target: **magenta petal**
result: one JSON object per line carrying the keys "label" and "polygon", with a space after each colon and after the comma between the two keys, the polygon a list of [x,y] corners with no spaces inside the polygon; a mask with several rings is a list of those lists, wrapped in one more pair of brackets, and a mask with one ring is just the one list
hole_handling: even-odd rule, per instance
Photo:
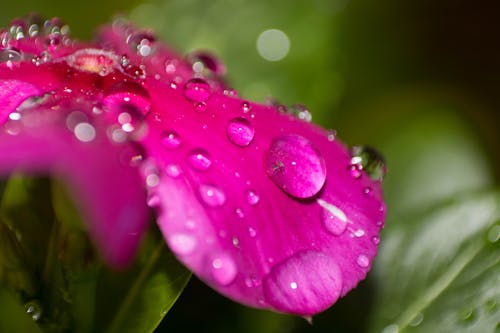
{"label": "magenta petal", "polygon": [[[56,116],[50,110],[37,109],[22,112],[15,120],[10,120],[0,132],[0,173],[5,175],[14,171],[20,171],[39,174],[48,174],[60,178],[66,182],[74,194],[77,206],[81,211],[89,229],[92,238],[106,262],[116,267],[122,267],[132,259],[147,224],[147,214],[143,185],[136,167],[126,164],[123,159],[131,148],[129,145],[114,145],[106,137],[102,124],[97,123],[93,124],[83,120],[72,125],[71,119],[85,118],[84,112],[76,111],[77,115],[59,109]],[[80,105],[76,110],[83,110]],[[70,124],[71,130],[65,127]]]}
{"label": "magenta petal", "polygon": [[379,232],[385,215],[379,184],[360,170],[360,177],[352,177],[349,171],[351,157],[347,149],[330,134],[311,124],[278,112],[274,109],[227,97],[216,90],[206,103],[206,111],[198,112],[191,99],[182,97],[182,91],[152,85],[149,89],[157,115],[149,117],[150,131],[143,143],[154,161],[160,179],[158,184],[150,189],[152,201],[160,213],[158,223],[171,249],[198,276],[215,289],[231,298],[248,305],[306,316],[323,311],[344,295],[366,276],[376,252]]}

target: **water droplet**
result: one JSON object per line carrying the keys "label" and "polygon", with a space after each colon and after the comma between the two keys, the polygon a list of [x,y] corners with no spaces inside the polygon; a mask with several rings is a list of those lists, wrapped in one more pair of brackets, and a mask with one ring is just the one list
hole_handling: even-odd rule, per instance
{"label": "water droplet", "polygon": [[348,222],[347,217],[343,211],[336,206],[325,201],[321,199],[316,200],[323,209],[321,211],[321,220],[323,225],[327,231],[336,236],[343,234],[347,227]]}
{"label": "water droplet", "polygon": [[351,164],[347,167],[347,171],[350,176],[355,179],[359,179],[361,177],[362,173],[362,166],[359,164]]}
{"label": "water droplet", "polygon": [[235,211],[236,216],[239,218],[244,218],[245,215],[242,209],[240,208],[236,208]]}
{"label": "water droplet", "polygon": [[25,308],[26,312],[34,321],[38,321],[42,318],[43,310],[41,306],[38,301],[34,300],[25,304]]}
{"label": "water droplet", "polygon": [[500,238],[500,225],[493,225],[489,230],[487,236],[488,241],[492,243],[493,243],[497,242]]}
{"label": "water droplet", "polygon": [[422,322],[424,318],[424,315],[421,313],[417,313],[419,314],[416,314],[414,318],[413,318],[409,324],[410,326],[415,327],[419,326]]}
{"label": "water droplet", "polygon": [[385,161],[382,155],[375,149],[371,147],[367,146],[355,146],[351,148],[351,164],[356,165],[360,165],[363,170],[374,180],[382,180],[385,175],[387,171]]}
{"label": "water droplet", "polygon": [[207,109],[207,104],[204,102],[199,102],[194,104],[194,110],[199,113],[205,112]]}
{"label": "water droplet", "polygon": [[68,65],[80,71],[95,73],[100,75],[105,76],[112,72],[118,65],[118,58],[115,54],[111,52],[98,49],[90,49],[85,49],[79,50],[67,57],[66,61]]}
{"label": "water droplet", "polygon": [[475,320],[477,316],[476,309],[469,307],[462,309],[458,314],[460,320],[465,323],[468,324],[470,324],[475,321]]}
{"label": "water droplet", "polygon": [[224,76],[226,72],[226,68],[223,62],[215,56],[205,51],[195,51],[188,55],[188,61],[192,64],[192,68],[194,72],[202,75],[209,76],[213,73],[217,76]]}
{"label": "water droplet", "polygon": [[396,324],[392,324],[387,326],[380,332],[383,333],[398,333],[399,331],[399,326]]}
{"label": "water droplet", "polygon": [[239,240],[238,238],[234,236],[232,239],[232,243],[234,247],[239,248]]}
{"label": "water droplet", "polygon": [[186,99],[190,101],[199,103],[200,102],[206,102],[210,98],[212,93],[210,85],[204,80],[199,78],[194,78],[186,82],[183,89],[183,94]]}
{"label": "water droplet", "polygon": [[327,131],[327,137],[328,141],[332,142],[336,140],[335,139],[337,135],[336,131],[331,129]]}
{"label": "water droplet", "polygon": [[496,300],[494,299],[488,299],[485,305],[486,309],[489,313],[497,312],[495,311],[498,309],[498,305]]}
{"label": "water droplet", "polygon": [[96,136],[96,131],[94,127],[89,123],[85,122],[84,122],[77,124],[74,128],[74,134],[77,139],[82,142],[90,142],[94,140]]}
{"label": "water droplet", "polygon": [[182,170],[179,165],[175,164],[168,164],[165,169],[166,174],[169,176],[173,178],[177,178],[178,177],[182,174]]}
{"label": "water droplet", "polygon": [[146,78],[146,70],[144,65],[138,65],[140,66],[134,65],[127,65],[123,70],[124,73],[136,79],[141,79],[141,80]]}
{"label": "water droplet", "polygon": [[244,113],[246,113],[250,112],[252,108],[249,102],[245,101],[244,100],[241,104],[241,108]]}
{"label": "water droplet", "polygon": [[126,41],[135,52],[139,55],[144,57],[148,56],[152,54],[155,41],[155,37],[151,33],[142,31],[132,33],[128,36]]}
{"label": "water droplet", "polygon": [[[342,289],[342,274],[339,267],[333,258],[321,252],[311,251],[302,251],[273,266],[269,274],[264,277],[263,284],[263,289],[265,300],[274,307],[281,310],[302,315],[312,315],[331,306],[338,298]],[[313,279],[309,278],[312,276],[316,277]]]}
{"label": "water droplet", "polygon": [[237,273],[237,268],[235,263],[233,259],[227,255],[220,255],[222,256],[217,256],[212,260],[211,265],[211,269],[212,275],[216,282],[222,285],[228,285],[234,281],[236,277]]}
{"label": "water droplet", "polygon": [[156,187],[159,183],[160,179],[158,174],[155,172],[148,174],[145,181],[147,186],[151,188],[154,187]]}
{"label": "water droplet", "polygon": [[246,192],[246,199],[248,204],[252,205],[252,206],[257,204],[259,201],[260,199],[259,195],[253,190],[251,189]]}
{"label": "water droplet", "polygon": [[303,120],[307,122],[311,122],[312,120],[312,116],[310,112],[307,108],[307,107],[301,104],[295,104],[290,107],[289,112],[299,119]]}
{"label": "water droplet", "polygon": [[117,119],[118,123],[120,124],[121,128],[124,132],[130,133],[134,132],[140,128],[144,124],[143,117],[137,110],[135,107],[124,107],[122,111],[118,114]]}
{"label": "water droplet", "polygon": [[297,198],[307,198],[315,195],[320,191],[324,184],[326,179],[326,169],[323,157],[310,141],[303,137],[298,135],[285,135],[279,137],[272,142],[270,149],[266,152],[265,159],[265,169],[267,174],[276,185],[280,187],[283,191]]}
{"label": "water droplet", "polygon": [[352,231],[352,235],[357,238],[363,237],[365,235],[365,231],[362,229],[359,229]]}
{"label": "water droplet", "polygon": [[195,249],[197,245],[197,240],[193,235],[186,233],[178,232],[180,233],[175,233],[168,237],[167,236],[167,241],[169,245],[173,252],[179,255],[188,255],[192,253]]}
{"label": "water droplet", "polygon": [[148,92],[140,85],[134,82],[122,82],[115,85],[107,92],[103,102],[104,106],[110,111],[120,113],[124,109],[129,109],[133,108],[140,112],[143,115],[147,115],[151,108],[151,101]]}
{"label": "water droplet", "polygon": [[370,265],[370,261],[368,257],[366,255],[362,254],[357,257],[356,262],[360,267],[365,268],[369,266]]}
{"label": "water droplet", "polygon": [[227,127],[227,136],[231,142],[238,146],[244,147],[249,145],[252,141],[254,137],[255,132],[254,128],[250,122],[246,119],[242,117],[237,117],[232,119],[229,123]]}
{"label": "water droplet", "polygon": [[163,132],[161,136],[161,142],[162,146],[168,149],[175,149],[179,147],[181,145],[182,141],[180,136],[176,131],[172,130],[168,130],[168,131]]}
{"label": "water droplet", "polygon": [[373,236],[371,239],[373,244],[376,245],[378,245],[380,242],[380,238],[377,236]]}
{"label": "water droplet", "polygon": [[365,196],[370,198],[373,197],[374,193],[373,192],[373,188],[372,188],[368,186],[363,188],[363,193]]}
{"label": "water droplet", "polygon": [[211,207],[219,207],[225,204],[226,198],[225,193],[219,188],[213,185],[206,184],[202,184],[199,188],[199,193],[201,198],[204,203]]}
{"label": "water droplet", "polygon": [[250,227],[248,229],[249,236],[252,238],[254,238],[257,234],[256,230],[254,228]]}
{"label": "water droplet", "polygon": [[0,68],[3,66],[10,68],[13,68],[15,64],[21,61],[22,57],[21,53],[13,49],[3,49],[5,50],[0,50]]}
{"label": "water droplet", "polygon": [[188,154],[187,159],[188,162],[191,167],[199,171],[205,171],[211,166],[212,162],[211,158],[207,151],[201,148],[198,148],[193,150]]}

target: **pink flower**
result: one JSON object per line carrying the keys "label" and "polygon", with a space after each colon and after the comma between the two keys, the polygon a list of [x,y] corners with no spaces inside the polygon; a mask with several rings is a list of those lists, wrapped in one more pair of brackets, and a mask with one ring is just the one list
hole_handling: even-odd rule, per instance
{"label": "pink flower", "polygon": [[80,43],[69,38],[66,27],[54,19],[42,23],[27,19],[13,22],[9,28],[0,32],[0,172],[5,175],[13,171],[50,174],[64,180],[70,187],[83,214],[92,238],[106,262],[118,268],[129,263],[147,226],[148,206],[155,209],[158,225],[172,252],[200,278],[222,294],[246,305],[305,316],[313,315],[328,308],[366,276],[374,258],[385,213],[380,184],[383,166],[373,150],[358,147],[350,152],[333,134],[299,118],[308,118],[308,111],[303,106],[286,113],[283,108],[246,102],[226,87],[222,77],[225,71],[224,65],[208,53],[191,54],[186,61],[157,41],[150,32],[136,30],[126,22],[118,21],[103,29],[94,43]]}

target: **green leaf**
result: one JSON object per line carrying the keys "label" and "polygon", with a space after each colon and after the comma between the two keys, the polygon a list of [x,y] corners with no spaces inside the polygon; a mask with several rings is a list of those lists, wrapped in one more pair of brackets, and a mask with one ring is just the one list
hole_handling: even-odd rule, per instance
{"label": "green leaf", "polygon": [[175,302],[189,280],[191,273],[182,266],[168,250],[163,239],[156,232],[148,235],[144,243],[138,262],[125,272],[119,272],[105,271],[98,281],[96,308],[97,321],[95,330],[116,333],[153,332]]}
{"label": "green leaf", "polygon": [[461,199],[433,211],[425,216],[405,221],[384,233],[380,251],[374,268],[377,294],[375,300],[373,315],[368,332],[495,332],[500,322],[500,195],[497,193],[476,195]]}

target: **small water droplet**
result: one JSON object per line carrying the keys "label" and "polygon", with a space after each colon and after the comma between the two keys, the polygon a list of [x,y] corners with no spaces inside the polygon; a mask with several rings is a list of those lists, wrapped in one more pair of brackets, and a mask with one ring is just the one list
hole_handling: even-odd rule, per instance
{"label": "small water droplet", "polygon": [[217,256],[212,260],[211,265],[212,271],[212,275],[216,282],[224,286],[228,285],[234,281],[236,277],[237,273],[237,268],[235,263],[233,259],[227,255],[220,255],[222,256]]}
{"label": "small water droplet", "polygon": [[303,120],[307,122],[311,122],[312,120],[312,116],[310,112],[307,108],[307,107],[301,104],[295,104],[290,107],[289,112],[290,113],[299,119]]}
{"label": "small water droplet", "polygon": [[202,113],[206,111],[207,109],[207,104],[204,102],[199,102],[194,104],[194,111],[199,112],[197,113]]}
{"label": "small water droplet", "polygon": [[337,135],[336,131],[331,129],[327,131],[327,137],[328,141],[332,142],[336,140],[335,139]]}
{"label": "small water droplet", "polygon": [[336,206],[325,201],[321,199],[316,200],[323,209],[321,211],[321,220],[323,225],[327,231],[336,236],[343,234],[347,227],[348,222],[347,217],[343,211]]}
{"label": "small water droplet", "polygon": [[347,167],[347,171],[350,176],[355,179],[359,179],[361,177],[362,173],[362,166],[359,164],[351,164]]}
{"label": "small water droplet", "polygon": [[252,205],[256,205],[259,202],[260,198],[260,196],[255,192],[256,191],[251,189],[246,191],[246,199],[248,204],[254,206]]}
{"label": "small water droplet", "polygon": [[392,324],[387,326],[380,332],[383,333],[398,333],[399,331],[399,326],[396,324]]}
{"label": "small water droplet", "polygon": [[134,78],[135,79],[141,79],[141,80],[146,78],[146,70],[144,65],[138,65],[140,66],[134,65],[127,65],[123,70],[124,73]]}
{"label": "small water droplet", "polygon": [[241,104],[241,108],[244,113],[246,113],[250,112],[252,108],[249,102],[245,101],[244,100]]}
{"label": "small water droplet", "polygon": [[415,327],[419,326],[422,322],[424,318],[424,316],[423,314],[419,312],[419,313],[415,315],[415,316],[411,321],[409,324],[410,326]]}
{"label": "small water droplet", "polygon": [[477,312],[476,309],[469,307],[467,307],[463,309],[458,313],[459,318],[462,322],[466,324],[470,324],[475,321],[477,316]]}
{"label": "small water droplet", "polygon": [[370,265],[370,261],[368,257],[366,255],[362,254],[357,257],[356,262],[360,267],[365,268],[369,266]]}
{"label": "small water droplet", "polygon": [[487,236],[488,241],[492,243],[493,243],[497,242],[500,238],[500,225],[493,225],[489,230]]}
{"label": "small water droplet", "polygon": [[227,127],[227,135],[230,141],[234,144],[238,146],[243,147],[248,146],[252,141],[254,137],[255,133],[254,127],[252,125],[248,120],[242,117],[237,117],[232,119],[229,123]]}
{"label": "small water droplet", "polygon": [[143,31],[139,31],[133,33],[128,36],[126,42],[130,45],[131,49],[135,51],[139,55],[144,57],[148,56],[152,54],[155,41],[155,37],[151,33]]}
{"label": "small water droplet", "polygon": [[252,238],[254,238],[257,234],[256,230],[254,228],[250,227],[248,229],[249,236]]}
{"label": "small water droplet", "polygon": [[168,149],[175,149],[179,147],[181,145],[182,141],[180,136],[176,131],[172,130],[167,130],[162,133],[161,138],[161,142],[162,146]]}
{"label": "small water droplet", "polygon": [[35,321],[39,321],[42,317],[43,313],[43,310],[39,302],[35,300],[26,303],[25,306],[26,313]]}
{"label": "small water droplet", "polygon": [[373,148],[368,146],[355,146],[351,148],[351,164],[355,165],[359,165],[373,180],[382,180],[385,175],[387,171],[385,161],[383,157],[380,152]]}
{"label": "small water droplet", "polygon": [[489,313],[493,313],[497,311],[498,307],[497,301],[494,299],[488,299],[485,305],[486,309]]}
{"label": "small water droplet", "polygon": [[245,215],[242,209],[240,208],[236,208],[235,211],[236,216],[239,218],[244,218]]}
{"label": "small water droplet", "polygon": [[[338,265],[333,258],[321,252],[311,251],[302,251],[273,266],[269,274],[266,275],[263,280],[263,289],[265,300],[274,307],[288,312],[299,313],[302,315],[311,315],[316,313],[331,306],[338,298],[342,289],[342,274]],[[316,276],[312,280],[310,276]]]}
{"label": "small water droplet", "polygon": [[201,102],[206,102],[210,98],[212,93],[210,85],[204,80],[200,78],[194,78],[186,82],[183,89],[183,94],[186,99],[190,101],[198,103]]}
{"label": "small water droplet", "polygon": [[352,231],[352,235],[357,238],[363,237],[365,235],[365,231],[362,229],[359,229]]}
{"label": "small water droplet", "polygon": [[380,243],[380,239],[379,236],[373,236],[371,239],[373,244],[376,245],[378,245]]}
{"label": "small water droplet", "polygon": [[363,193],[365,196],[370,198],[373,197],[374,193],[373,192],[373,188],[372,188],[368,186],[363,188]]}
{"label": "small water droplet", "polygon": [[232,239],[232,243],[234,247],[239,248],[239,243],[240,243],[238,238],[234,236]]}
{"label": "small water droplet", "polygon": [[173,252],[179,255],[188,255],[192,253],[195,249],[197,245],[197,241],[195,237],[191,234],[182,232],[178,232],[171,235],[171,236],[167,237],[167,241],[169,245]]}
{"label": "small water droplet", "polygon": [[323,157],[310,141],[303,137],[298,135],[283,135],[274,140],[271,145],[265,156],[265,169],[267,174],[275,184],[285,192],[297,198],[307,198],[315,195],[320,191],[324,184],[326,179],[326,169]]}
{"label": "small water droplet", "polygon": [[171,163],[173,164],[168,164],[165,169],[166,174],[171,177],[173,178],[177,178],[178,177],[182,174],[182,170],[179,165],[175,164]]}
{"label": "small water droplet", "polygon": [[207,184],[202,184],[199,188],[199,193],[201,198],[204,203],[211,207],[219,207],[225,204],[226,198],[225,194],[221,189],[216,186]]}
{"label": "small water droplet", "polygon": [[200,74],[205,76],[209,76],[213,74],[216,76],[224,76],[226,72],[226,68],[223,62],[215,56],[205,51],[195,51],[188,55],[187,60],[192,64],[192,68],[195,73]]}
{"label": "small water droplet", "polygon": [[204,171],[208,170],[212,163],[211,157],[207,151],[201,148],[196,148],[189,153],[187,157],[187,160],[190,166],[196,170],[200,171]]}

